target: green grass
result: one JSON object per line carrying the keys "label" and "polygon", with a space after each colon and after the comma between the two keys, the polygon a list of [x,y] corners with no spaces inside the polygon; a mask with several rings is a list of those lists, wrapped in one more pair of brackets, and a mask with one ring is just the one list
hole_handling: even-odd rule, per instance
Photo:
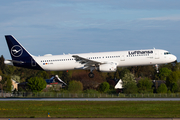
{"label": "green grass", "polygon": [[12,118],[13,117],[27,117],[32,118],[43,117],[43,118],[47,117],[49,112],[51,117],[70,118],[97,118],[102,117],[100,118],[106,117],[111,118],[122,117],[139,118],[143,117],[150,118],[176,118],[180,117],[180,101],[102,101],[50,101],[1,101],[0,104],[0,117]]}

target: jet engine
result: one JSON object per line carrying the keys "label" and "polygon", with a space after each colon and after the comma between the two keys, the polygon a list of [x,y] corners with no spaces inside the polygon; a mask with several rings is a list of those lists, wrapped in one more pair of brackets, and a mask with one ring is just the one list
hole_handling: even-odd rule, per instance
{"label": "jet engine", "polygon": [[112,63],[103,64],[99,66],[99,71],[104,72],[115,72],[117,69],[117,64],[112,62]]}

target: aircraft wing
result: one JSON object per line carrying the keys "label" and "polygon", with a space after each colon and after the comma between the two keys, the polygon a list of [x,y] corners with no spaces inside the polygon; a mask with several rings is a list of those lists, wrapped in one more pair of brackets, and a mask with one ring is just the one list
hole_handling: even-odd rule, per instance
{"label": "aircraft wing", "polygon": [[74,57],[76,61],[82,64],[84,64],[84,65],[83,69],[87,69],[93,66],[99,66],[100,64],[104,64],[104,63],[92,60],[82,57],[81,57],[77,55],[73,55],[72,57]]}

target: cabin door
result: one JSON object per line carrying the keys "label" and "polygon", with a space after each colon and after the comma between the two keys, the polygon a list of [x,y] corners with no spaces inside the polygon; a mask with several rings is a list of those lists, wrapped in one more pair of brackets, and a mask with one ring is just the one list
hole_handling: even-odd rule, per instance
{"label": "cabin door", "polygon": [[155,51],[155,59],[159,59],[159,51]]}
{"label": "cabin door", "polygon": [[120,58],[121,61],[125,61],[125,55],[121,55]]}

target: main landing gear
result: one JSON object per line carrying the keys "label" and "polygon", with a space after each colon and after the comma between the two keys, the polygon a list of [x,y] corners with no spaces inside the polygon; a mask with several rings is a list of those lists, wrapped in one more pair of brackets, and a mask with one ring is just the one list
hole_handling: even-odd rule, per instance
{"label": "main landing gear", "polygon": [[94,71],[95,67],[91,67],[90,69],[90,73],[87,75],[91,78],[95,77],[94,76],[93,69]]}
{"label": "main landing gear", "polygon": [[94,76],[94,73],[91,72],[87,75],[91,78],[95,77]]}

